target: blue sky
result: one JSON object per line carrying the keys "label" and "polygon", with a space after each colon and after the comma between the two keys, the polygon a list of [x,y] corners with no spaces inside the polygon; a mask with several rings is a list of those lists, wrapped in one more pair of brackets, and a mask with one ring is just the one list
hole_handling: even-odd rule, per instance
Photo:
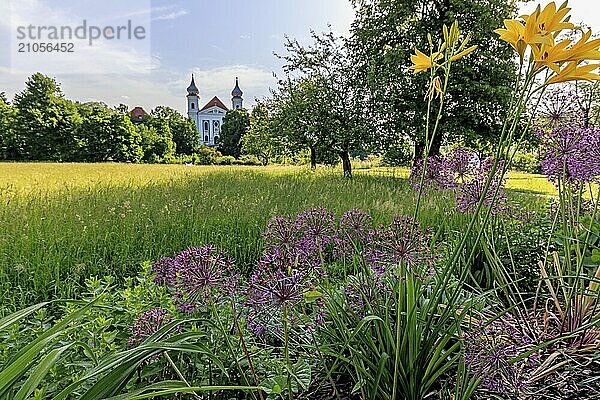
{"label": "blue sky", "polygon": [[[12,5],[12,22],[0,24],[0,91],[6,91],[10,97],[22,89],[27,76],[37,71],[56,77],[68,97],[80,101],[100,100],[112,105],[122,102],[131,106],[141,105],[148,110],[158,105],[167,105],[185,112],[185,91],[193,71],[204,102],[217,95],[228,105],[235,78],[239,77],[246,104],[269,93],[269,87],[274,85],[273,72],[280,72],[280,63],[272,52],[283,52],[284,35],[307,41],[311,30],[324,31],[329,23],[337,33],[347,34],[353,17],[353,11],[349,0],[198,0],[191,1],[143,0],[118,1],[111,6],[110,1],[22,0],[8,0]],[[15,24],[43,23],[66,24],[85,19],[99,25],[115,16],[110,14],[131,15],[134,21],[147,17],[150,26],[151,72],[142,66],[135,72],[136,67],[149,59],[141,50],[138,61],[130,52],[108,52],[95,48],[93,56],[103,56],[91,66],[89,57],[72,58],[64,67],[54,70],[42,59],[19,69],[8,63],[11,49],[7,44],[16,31]],[[129,8],[123,9],[125,2]]]}
{"label": "blue sky", "polygon": [[[158,105],[168,105],[185,113],[185,91],[193,71],[204,102],[216,95],[226,104],[230,104],[230,93],[237,75],[248,107],[254,99],[267,95],[274,84],[273,72],[280,73],[280,61],[273,56],[273,52],[283,53],[284,34],[306,43],[310,29],[325,31],[329,23],[338,34],[347,34],[353,17],[353,10],[349,0],[104,0],[0,0],[0,91],[6,91],[9,97],[22,90],[27,77],[37,71],[56,77],[68,97],[80,101],[103,101],[112,106],[123,102],[131,107],[140,105],[149,110]],[[15,25],[32,23],[43,24],[77,24],[83,19],[100,24],[110,21],[123,21],[123,17],[146,23],[149,27],[150,38],[147,49],[116,48],[99,45],[68,58],[61,56],[58,68],[52,68],[47,55],[41,55],[29,64],[15,69],[10,43],[15,35]],[[600,32],[600,25],[597,0],[571,0],[573,22],[586,21],[596,32]],[[521,7],[524,12],[532,10],[537,1]]]}

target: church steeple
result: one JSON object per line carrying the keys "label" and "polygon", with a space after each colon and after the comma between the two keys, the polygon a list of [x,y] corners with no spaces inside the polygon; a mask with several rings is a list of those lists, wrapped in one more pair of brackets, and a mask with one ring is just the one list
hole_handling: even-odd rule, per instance
{"label": "church steeple", "polygon": [[233,110],[242,108],[243,104],[243,99],[242,97],[243,93],[239,86],[239,82],[237,77],[236,76],[235,86],[231,94],[232,94],[232,106]]}
{"label": "church steeple", "polygon": [[200,102],[199,90],[196,85],[194,79],[194,75],[192,74],[191,84],[187,89],[188,94],[187,96],[187,100],[188,116],[194,120],[194,116],[198,111],[198,109]]}
{"label": "church steeple", "polygon": [[187,89],[188,95],[199,95],[199,91],[195,83],[194,79],[194,75],[192,74],[191,82],[189,87]]}

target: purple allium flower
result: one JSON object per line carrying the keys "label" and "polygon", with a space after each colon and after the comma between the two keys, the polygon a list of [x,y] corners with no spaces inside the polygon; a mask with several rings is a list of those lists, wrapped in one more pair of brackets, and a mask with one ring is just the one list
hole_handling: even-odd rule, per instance
{"label": "purple allium flower", "polygon": [[267,227],[263,235],[265,240],[264,246],[265,248],[265,252],[270,252],[274,250],[279,250],[283,252],[291,251],[295,246],[298,240],[299,233],[294,219],[289,216],[285,217],[279,216],[275,216],[268,222]]}
{"label": "purple allium flower", "polygon": [[373,234],[373,223],[372,218],[369,214],[357,209],[353,209],[344,213],[340,219],[338,232],[335,240],[334,255],[337,258],[349,258],[358,253],[366,246],[372,242]]}
{"label": "purple allium flower", "polygon": [[433,236],[429,230],[422,230],[419,226],[418,222],[411,217],[403,216],[396,216],[388,227],[382,227],[374,233],[372,245],[365,251],[365,259],[375,272],[380,274],[384,274],[390,266],[395,266],[401,263],[412,268],[414,272],[423,267],[427,268],[428,275],[436,258],[435,251],[430,245]]}
{"label": "purple allium flower", "polygon": [[[456,198],[457,208],[462,212],[474,212],[483,196],[483,206],[492,208],[492,212],[496,213],[502,211],[506,202],[506,193],[504,189],[505,179],[500,177],[503,166],[503,161],[499,162],[490,182],[487,192],[484,193],[487,180],[493,171],[494,160],[492,157],[488,157],[477,167],[471,179],[463,182],[457,188]],[[497,190],[496,199],[493,198]]]}
{"label": "purple allium flower", "polygon": [[553,129],[574,124],[578,126],[582,126],[583,118],[581,109],[578,103],[580,99],[578,95],[570,91],[566,91],[562,88],[558,89],[553,89],[546,93],[540,106],[539,117],[536,123],[543,129]]}
{"label": "purple allium flower", "polygon": [[144,312],[138,316],[133,325],[130,327],[131,335],[128,342],[131,347],[135,347],[145,341],[150,336],[157,332],[162,327],[173,321],[173,318],[168,314],[167,310],[160,308],[157,308]]}
{"label": "purple allium flower", "polygon": [[477,155],[472,151],[464,147],[456,147],[450,151],[446,157],[444,164],[446,169],[451,173],[458,182],[464,182],[473,172],[477,164]]}
{"label": "purple allium flower", "polygon": [[335,220],[335,215],[331,212],[321,207],[322,208],[315,208],[299,213],[296,218],[296,223],[302,238],[313,241],[321,248],[333,242],[336,233]]}
{"label": "purple allium flower", "polygon": [[280,269],[274,271],[268,268],[260,268],[251,277],[246,292],[248,299],[245,304],[248,309],[247,323],[256,335],[261,335],[273,329],[279,332],[283,319],[284,313],[287,313],[288,320],[297,323],[301,321],[307,326],[315,326],[315,321],[319,322],[324,316],[322,308],[317,301],[311,303],[306,299],[307,294],[316,290],[317,279],[303,271],[298,270],[291,273],[287,273]]}
{"label": "purple allium flower", "polygon": [[480,388],[491,392],[510,396],[523,394],[530,382],[531,374],[540,364],[539,353],[534,353],[519,362],[512,362],[513,359],[530,350],[535,348],[534,340],[521,330],[517,321],[510,314],[506,314],[490,323],[481,322],[464,335],[464,360],[469,369],[470,373],[481,380]]}
{"label": "purple allium flower", "polygon": [[[442,159],[431,155],[427,160],[426,170],[423,182],[423,189],[430,189],[438,190],[442,189],[450,189],[456,186],[456,184],[453,173],[449,170]],[[423,160],[421,159],[416,162],[411,171],[409,182],[418,191],[420,187],[423,170]]]}
{"label": "purple allium flower", "polygon": [[226,286],[231,287],[231,272],[233,269],[233,261],[209,244],[198,248],[189,248],[176,255],[173,259],[173,264],[177,273],[175,284],[176,292],[182,302],[203,305],[209,300],[214,300],[219,296],[224,294],[223,290]]}
{"label": "purple allium flower", "polygon": [[298,214],[295,218],[275,216],[270,220],[264,233],[265,243],[265,252],[261,264],[283,269],[322,269],[325,256],[336,236],[335,218],[334,214],[322,208],[315,208]]}
{"label": "purple allium flower", "polygon": [[543,172],[547,175],[549,180],[556,183],[559,179],[564,183],[577,186],[587,183],[596,181],[600,173],[600,129],[596,128],[580,128],[573,125],[556,128],[550,131],[538,131],[541,142],[542,159],[541,163]]}
{"label": "purple allium flower", "polygon": [[163,286],[170,286],[174,285],[177,271],[175,269],[172,258],[164,257],[153,263],[151,269],[155,276],[153,280],[156,284]]}

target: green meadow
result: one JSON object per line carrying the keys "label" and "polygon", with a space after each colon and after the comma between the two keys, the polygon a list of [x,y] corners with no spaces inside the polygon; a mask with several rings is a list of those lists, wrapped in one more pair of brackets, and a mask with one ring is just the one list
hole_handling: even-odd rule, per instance
{"label": "green meadow", "polygon": [[[416,200],[414,190],[407,184],[407,169],[359,168],[352,180],[343,179],[337,169],[322,167],[315,173],[304,167],[245,167],[119,164],[0,163],[0,293],[5,313],[43,300],[78,297],[86,277],[111,275],[120,279],[138,274],[143,262],[171,255],[187,247],[210,243],[224,249],[243,268],[249,268],[258,257],[262,248],[261,232],[272,215],[292,214],[312,207],[322,206],[338,213],[354,208],[369,211],[378,223],[385,223],[395,215],[411,213]],[[440,231],[460,231],[466,222],[466,218],[454,210],[453,200],[439,193],[425,199],[418,219]],[[530,194],[554,195],[554,188],[544,177],[512,172],[506,185],[512,189],[512,200],[533,205],[540,203],[539,197]]]}

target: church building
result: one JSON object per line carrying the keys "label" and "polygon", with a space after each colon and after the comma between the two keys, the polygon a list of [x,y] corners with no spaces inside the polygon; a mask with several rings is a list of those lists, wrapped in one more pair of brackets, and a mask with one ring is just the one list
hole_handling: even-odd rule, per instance
{"label": "church building", "polygon": [[[193,74],[191,83],[187,90],[187,102],[188,116],[195,122],[201,137],[201,145],[214,146],[217,141],[220,134],[223,119],[228,109],[218,97],[214,97],[202,107],[200,107],[200,99],[199,90],[195,83]],[[242,92],[239,86],[238,78],[236,77],[235,86],[232,92],[232,109],[238,109],[242,108],[243,104]]]}

